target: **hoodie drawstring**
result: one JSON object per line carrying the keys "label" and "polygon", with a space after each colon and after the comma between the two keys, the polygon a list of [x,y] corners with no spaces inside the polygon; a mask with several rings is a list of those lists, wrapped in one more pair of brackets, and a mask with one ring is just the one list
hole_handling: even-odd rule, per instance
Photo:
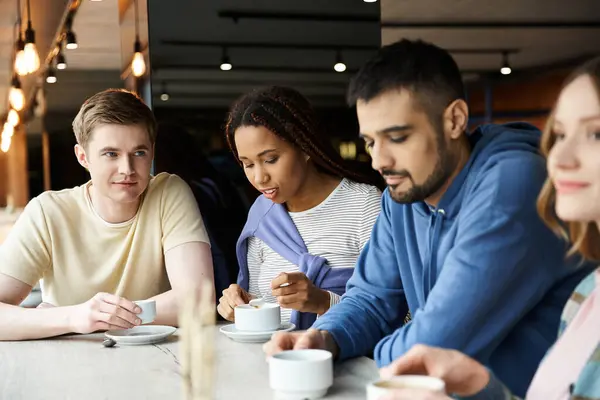
{"label": "hoodie drawstring", "polygon": [[439,245],[438,241],[442,231],[445,212],[443,209],[431,209],[432,213],[430,223],[430,236],[429,245],[430,255],[427,267],[424,272],[423,300],[426,300],[437,279],[437,252]]}

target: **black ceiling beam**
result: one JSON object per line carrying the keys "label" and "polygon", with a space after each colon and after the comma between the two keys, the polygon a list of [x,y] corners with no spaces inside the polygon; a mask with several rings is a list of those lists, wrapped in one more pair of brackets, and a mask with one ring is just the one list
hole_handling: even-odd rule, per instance
{"label": "black ceiling beam", "polygon": [[[226,85],[249,85],[262,84],[295,85],[299,84],[303,87],[320,88],[343,89],[347,88],[347,82],[334,82],[330,81],[316,82],[298,82],[297,80],[289,79],[282,80],[282,79],[273,80],[267,77],[263,79],[251,79],[247,78],[237,79],[232,78],[228,79],[215,79],[189,78],[178,76],[163,78],[153,76],[153,80],[159,83],[163,81],[168,83],[172,87],[171,85],[178,84],[203,85],[207,84]],[[152,89],[157,92],[163,89],[158,85]],[[152,71],[156,73],[160,71],[156,70]]]}
{"label": "black ceiling beam", "polygon": [[[286,73],[329,74],[329,73],[341,76],[345,74],[355,74],[359,69],[348,69],[341,73],[335,71],[331,68],[299,67],[287,67],[265,66],[240,66],[233,63],[233,69],[230,71],[221,71],[224,76],[238,72],[263,72]],[[180,70],[203,71],[219,71],[219,64],[160,64],[153,66],[153,71],[156,70],[162,71],[167,70]],[[493,70],[466,70],[459,71],[463,74],[483,74],[492,72]],[[170,78],[159,78],[158,81],[164,80],[168,82]],[[235,81],[231,83],[237,83]]]}
{"label": "black ceiling beam", "polygon": [[595,29],[600,28],[600,21],[448,21],[444,22],[436,21],[421,21],[417,22],[401,21],[382,21],[381,28],[406,29]]}
{"label": "black ceiling beam", "polygon": [[[161,101],[162,104],[167,103],[172,100],[183,99],[200,99],[204,98],[215,99],[227,99],[240,97],[241,93],[234,92],[228,93],[217,92],[211,93],[207,92],[189,93],[173,93],[169,92],[170,98],[168,101],[164,102]],[[335,100],[339,99],[343,104],[345,101],[345,91],[344,93],[334,94],[307,94],[306,97],[314,99],[331,99]],[[160,98],[160,93],[156,92],[151,96]]]}
{"label": "black ceiling beam", "polygon": [[[279,43],[257,42],[223,42],[205,41],[183,40],[162,40],[160,44],[170,46],[198,47],[237,48],[276,49],[309,50],[358,50],[373,51],[379,49],[379,46],[357,45],[310,44],[303,44],[295,43],[291,44]],[[451,53],[460,54],[499,54],[504,53],[511,54],[518,53],[521,49],[511,48],[458,48],[454,49],[445,49]]]}
{"label": "black ceiling beam", "polygon": [[[232,72],[278,72],[301,73],[322,73],[343,74],[356,73],[358,69],[348,69],[344,72],[340,73],[333,70],[333,68],[298,67],[294,67],[284,66],[280,67],[274,66],[240,66],[233,63],[233,69],[230,71],[221,71],[225,74]],[[172,69],[187,70],[185,69],[194,70],[219,70],[219,64],[209,65],[211,64],[161,64],[154,67],[159,70]]]}
{"label": "black ceiling beam", "polygon": [[372,23],[375,22],[379,23],[380,19],[379,16],[369,16],[353,14],[335,14],[313,13],[294,13],[286,12],[242,10],[238,11],[234,10],[222,10],[217,13],[220,18],[230,18],[236,23],[241,19],[277,20],[294,20],[309,21],[332,22]]}
{"label": "black ceiling beam", "polygon": [[252,48],[275,49],[286,49],[309,50],[360,50],[371,51],[379,49],[378,45],[352,45],[314,44],[301,44],[297,43],[291,44],[259,42],[220,42],[204,41],[182,40],[162,40],[160,44],[171,46],[205,47],[225,47],[229,49],[234,48]]}
{"label": "black ceiling beam", "polygon": [[[381,21],[381,27],[386,28],[436,29],[493,29],[506,28],[535,29],[595,29],[600,27],[600,21],[569,21],[555,20],[553,21],[438,21]],[[217,14],[222,18],[229,18],[236,22],[242,19],[277,20],[295,20],[308,21],[368,23],[380,22],[379,16],[369,16],[350,14],[295,13],[266,11],[238,10],[222,10]]]}

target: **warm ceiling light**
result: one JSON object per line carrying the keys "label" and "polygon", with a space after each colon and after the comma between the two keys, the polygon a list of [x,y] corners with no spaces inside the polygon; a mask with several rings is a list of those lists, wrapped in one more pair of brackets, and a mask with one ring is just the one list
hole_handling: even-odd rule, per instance
{"label": "warm ceiling light", "polygon": [[5,154],[9,150],[14,132],[14,127],[8,123],[5,123],[0,137],[1,141],[0,148]]}
{"label": "warm ceiling light", "polygon": [[366,3],[374,3],[378,0],[362,0]]}
{"label": "warm ceiling light", "polygon": [[9,102],[13,109],[20,111],[24,108],[25,104],[25,98],[18,75],[15,74],[12,81],[12,85],[9,91]]}
{"label": "warm ceiling light", "polygon": [[141,43],[139,37],[139,32],[138,9],[138,4],[137,0],[134,0],[135,14],[135,33],[134,54],[131,65],[132,72],[134,76],[139,77],[143,76],[146,71],[146,66],[145,62],[144,57],[141,51]]}
{"label": "warm ceiling light", "polygon": [[8,138],[12,138],[12,137],[14,134],[14,126],[6,122],[4,125],[3,130],[1,136],[2,139]]}
{"label": "warm ceiling light", "polygon": [[11,143],[11,137],[5,137],[3,136],[1,140],[0,149],[2,152],[6,153],[9,151]]}
{"label": "warm ceiling light", "polygon": [[27,64],[25,60],[25,51],[24,53],[25,44],[21,32],[19,32],[19,37],[15,45],[15,59],[14,68],[18,75],[23,76],[29,74]]}
{"label": "warm ceiling light", "polygon": [[28,24],[25,33],[24,60],[28,73],[32,73],[38,70],[40,66],[40,60],[39,56],[35,42],[35,32],[32,27],[31,19],[30,0],[27,0],[28,18]]}
{"label": "warm ceiling light", "polygon": [[7,119],[7,124],[8,122],[11,126],[15,127],[19,124],[20,120],[20,117],[17,111],[11,108],[8,114]]}
{"label": "warm ceiling light", "polygon": [[146,66],[145,62],[144,57],[140,50],[141,48],[140,42],[136,40],[134,48],[135,52],[133,58],[131,66],[132,70],[134,76],[139,77],[143,76],[146,71]]}
{"label": "warm ceiling light", "polygon": [[12,87],[9,92],[9,102],[12,107],[16,110],[20,110],[19,111],[23,109],[25,104],[25,99],[24,95],[23,90],[19,88],[19,89]]}
{"label": "warm ceiling light", "polygon": [[27,73],[33,73],[39,69],[40,63],[39,57],[35,43],[31,42],[25,44],[25,48],[23,56],[23,59],[26,66],[26,70],[30,72]]}

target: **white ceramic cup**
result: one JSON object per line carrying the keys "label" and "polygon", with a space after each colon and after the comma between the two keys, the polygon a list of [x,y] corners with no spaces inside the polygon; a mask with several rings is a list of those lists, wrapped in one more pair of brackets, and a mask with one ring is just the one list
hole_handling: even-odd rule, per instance
{"label": "white ceramic cup", "polygon": [[402,375],[400,376],[396,376],[390,379],[381,379],[367,385],[367,400],[377,400],[394,389],[426,389],[434,392],[445,393],[445,384],[443,380],[433,377],[418,375]]}
{"label": "white ceramic cup", "polygon": [[266,303],[258,307],[251,306],[247,304],[238,306],[234,308],[235,328],[241,331],[252,331],[256,332],[265,331],[273,331],[279,329],[281,324],[280,307],[278,304],[270,303]]}
{"label": "white ceramic cup", "polygon": [[145,324],[150,323],[154,321],[156,316],[156,304],[155,300],[142,300],[140,301],[134,301],[135,304],[139,306],[142,310],[140,314],[137,314],[138,318],[140,318],[142,322],[140,323]]}
{"label": "white ceramic cup", "polygon": [[287,400],[317,399],[326,395],[327,391],[333,384],[333,362],[332,355],[329,351],[312,349],[305,350],[296,350],[284,351],[276,354],[268,359],[269,367],[269,376],[270,386],[275,392],[275,398]]}

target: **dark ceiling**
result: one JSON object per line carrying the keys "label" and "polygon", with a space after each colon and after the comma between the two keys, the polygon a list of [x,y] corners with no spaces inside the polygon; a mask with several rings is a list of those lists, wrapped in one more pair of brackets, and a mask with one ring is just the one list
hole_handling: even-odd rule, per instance
{"label": "dark ceiling", "polygon": [[[231,0],[183,1],[174,3],[157,0],[149,0],[149,20],[150,56],[152,69],[153,101],[155,107],[227,107],[235,97],[255,87],[271,84],[290,85],[301,89],[316,105],[339,106],[344,104],[344,94],[349,77],[381,44],[379,3],[367,3],[356,0],[261,1]],[[338,73],[333,68],[339,56],[347,66],[346,72]],[[233,67],[231,71],[220,71],[223,56],[227,56]],[[166,90],[170,96],[169,101],[162,102],[159,95]]]}

